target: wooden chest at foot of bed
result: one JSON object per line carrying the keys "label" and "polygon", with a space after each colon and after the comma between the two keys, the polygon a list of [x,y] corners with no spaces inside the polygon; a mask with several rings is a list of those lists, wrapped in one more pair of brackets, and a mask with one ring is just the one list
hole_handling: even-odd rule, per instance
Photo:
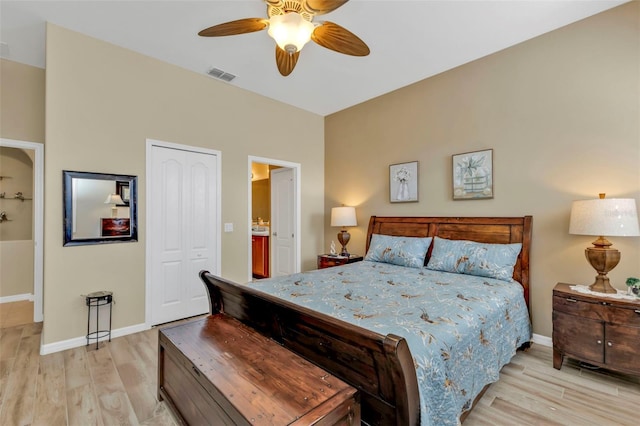
{"label": "wooden chest at foot of bed", "polygon": [[202,425],[360,425],[359,395],[357,390],[235,319],[224,314],[215,314],[205,318],[161,329],[159,333],[158,398],[166,401],[178,420],[185,424]]}

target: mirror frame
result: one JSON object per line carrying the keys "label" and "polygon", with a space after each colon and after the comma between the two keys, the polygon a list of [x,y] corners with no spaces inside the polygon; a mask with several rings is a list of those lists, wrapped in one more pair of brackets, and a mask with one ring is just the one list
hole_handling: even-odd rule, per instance
{"label": "mirror frame", "polygon": [[[137,176],[86,172],[71,171],[63,170],[63,204],[64,208],[63,223],[63,246],[91,245],[116,243],[125,242],[138,242],[137,205]],[[72,182],[73,178],[100,180],[108,180],[116,182],[129,182],[129,187],[130,231],[130,235],[126,236],[119,236],[72,239],[72,209],[73,205]]]}

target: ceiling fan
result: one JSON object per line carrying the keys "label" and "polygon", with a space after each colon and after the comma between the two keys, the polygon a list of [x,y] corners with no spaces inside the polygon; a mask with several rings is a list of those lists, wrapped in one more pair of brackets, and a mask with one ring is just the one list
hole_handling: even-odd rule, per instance
{"label": "ceiling fan", "polygon": [[359,37],[337,24],[327,21],[313,23],[313,17],[334,11],[349,0],[264,0],[267,5],[267,14],[269,18],[246,18],[215,25],[200,31],[197,35],[205,37],[212,37],[234,35],[260,31],[268,27],[268,33],[276,42],[276,64],[281,75],[288,76],[295,67],[302,47],[310,40],[326,48],[344,54],[356,56],[367,56],[370,52],[369,48]]}

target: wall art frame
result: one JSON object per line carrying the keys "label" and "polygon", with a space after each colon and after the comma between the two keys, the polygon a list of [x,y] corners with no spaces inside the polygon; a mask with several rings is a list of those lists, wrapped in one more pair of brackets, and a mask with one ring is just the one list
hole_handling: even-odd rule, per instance
{"label": "wall art frame", "polygon": [[393,164],[389,165],[389,197],[391,203],[416,202],[419,202],[418,191],[418,161]]}
{"label": "wall art frame", "polygon": [[129,206],[130,200],[130,186],[128,181],[117,181],[116,184],[116,193],[120,196],[123,201],[123,204],[119,204],[116,206]]}
{"label": "wall art frame", "polygon": [[492,199],[494,195],[493,164],[493,149],[485,149],[487,150],[476,151],[452,155],[452,180],[453,200],[463,200]]}

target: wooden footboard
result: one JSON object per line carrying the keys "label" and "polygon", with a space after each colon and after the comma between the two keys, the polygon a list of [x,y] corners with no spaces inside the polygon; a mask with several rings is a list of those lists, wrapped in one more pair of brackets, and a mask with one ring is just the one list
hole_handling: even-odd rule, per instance
{"label": "wooden footboard", "polygon": [[420,417],[418,386],[414,364],[406,341],[400,336],[378,334],[260,292],[247,286],[237,284],[211,274],[207,271],[201,271],[200,276],[206,286],[209,296],[211,314],[224,313],[239,320],[358,389],[361,394],[362,420],[370,425],[418,425]]}

